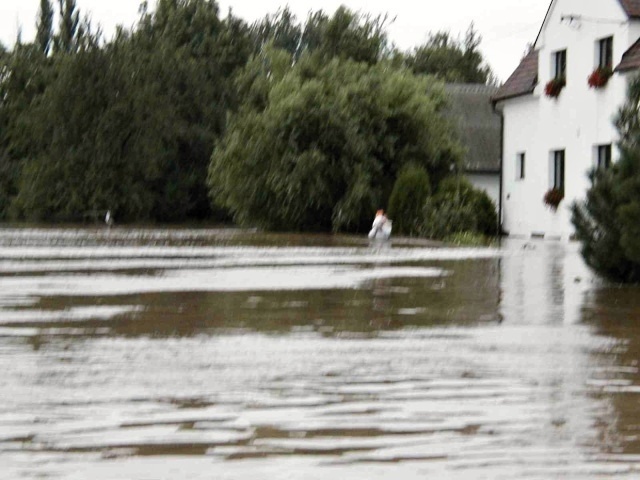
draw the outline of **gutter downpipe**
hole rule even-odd
[[[504,139],[504,118],[502,110],[497,108],[497,101],[491,101],[493,112],[499,115],[500,119],[500,163],[499,186],[498,222],[498,234],[503,237],[504,234],[502,213],[503,215],[503,183]]]

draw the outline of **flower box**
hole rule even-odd
[[[609,67],[597,67],[590,75],[588,78],[588,83],[591,88],[603,88],[608,82],[609,78],[613,75],[613,70]]]
[[[566,86],[566,81],[565,77],[555,77],[548,82],[545,87],[545,93],[548,97],[557,98],[562,90]]]
[[[560,203],[564,199],[564,194],[560,189],[552,188],[546,192],[543,198],[544,203],[552,209],[556,211]]]

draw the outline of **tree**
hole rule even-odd
[[[616,281],[633,283],[640,282],[640,192],[640,119],[638,109],[640,102],[640,78],[636,78],[630,85],[626,103],[619,111],[616,122],[620,137],[619,145],[620,159],[608,170],[593,170],[589,173],[590,185],[584,201],[576,202],[572,205],[572,222],[576,230],[576,236],[581,243],[581,253],[587,264],[603,277]]]
[[[266,92],[257,108],[242,108],[232,120],[229,128],[212,157],[209,173],[210,193],[216,203],[230,209],[236,221],[244,225],[257,225],[278,230],[366,230],[376,207],[387,202],[398,170],[411,161],[427,170],[434,181],[439,181],[459,159],[460,151],[440,113],[445,97],[440,85],[429,79],[416,77],[406,70],[390,70],[385,64],[373,65],[335,58],[327,63],[318,63],[315,55],[305,55],[291,68],[278,68],[283,52],[277,50],[264,59],[272,67],[262,72],[252,63],[250,77],[268,76],[268,82],[254,80],[252,85]]]
[[[386,24],[387,20],[386,16],[371,17],[353,12],[344,6],[340,6],[330,19],[320,14],[311,16],[305,29],[304,36],[308,38],[307,48],[311,51],[318,51],[327,58],[338,57],[342,59],[349,59],[359,62],[363,62],[373,65],[383,58],[387,48]]]
[[[287,7],[272,16],[268,15],[261,21],[254,24],[251,29],[254,46],[254,53],[258,54],[269,44],[276,48],[286,50],[296,61],[303,52],[314,52],[326,60],[336,57],[374,64],[383,58],[387,51],[386,16],[372,17],[353,12],[344,6],[340,6],[331,17],[321,10],[309,13],[304,25],[296,22],[296,18]]]
[[[144,139],[153,143],[154,149],[144,142],[137,142],[146,127],[160,132],[162,126],[147,120],[140,124],[140,107],[149,106],[139,91],[134,99],[125,87],[126,75],[119,75],[123,67],[115,56],[96,47],[69,55],[59,56],[57,60],[57,74],[44,93],[20,116],[19,123],[29,145],[24,148],[25,163],[21,173],[18,193],[12,205],[14,215],[31,220],[66,221],[87,221],[103,215],[107,209],[112,209],[125,220],[150,218],[155,199],[150,185],[159,175],[160,169],[158,165],[164,157],[164,146],[151,136]],[[160,114],[162,105],[155,105],[147,113],[153,120]],[[149,96],[158,93],[156,85],[147,85]],[[73,88],[74,95],[67,94]]]
[[[166,63],[161,75],[151,70],[148,81],[161,82],[164,101],[175,109],[173,124],[166,134],[165,143],[175,149],[165,165],[164,184],[158,188],[158,202],[153,217],[163,220],[177,220],[187,218],[205,218],[211,214],[206,184],[206,172],[215,143],[225,130],[228,111],[237,108],[237,100],[232,81],[236,70],[245,65],[250,52],[250,42],[246,25],[230,15],[224,22],[219,19],[217,3],[210,0],[160,0],[154,12],[143,16],[140,25],[133,38],[133,49],[145,58],[154,58]],[[144,79],[148,73],[143,70],[139,73]],[[141,82],[137,88],[145,88]]]
[[[0,220],[9,217],[12,202],[18,192],[19,178],[28,154],[34,148],[32,132],[25,126],[23,120],[27,117],[30,107],[36,103],[45,90],[52,76],[52,68],[50,63],[35,44],[16,44],[11,52],[6,52],[0,56],[0,155],[2,164],[0,170]]]
[[[266,45],[271,44],[276,48],[288,51],[291,55],[295,54],[300,46],[302,32],[302,28],[296,20],[295,16],[288,7],[277,11],[275,15],[267,15],[260,21],[254,23],[250,28],[252,40],[254,45],[254,53],[260,53]]]
[[[75,50],[77,46],[77,34],[80,21],[79,13],[77,10],[75,0],[58,0],[59,4],[59,11],[60,19],[58,35],[54,39],[54,43],[57,52],[69,53]]]
[[[53,39],[53,18],[54,12],[51,4],[49,0],[41,0],[37,23],[36,42],[42,52],[45,56],[49,53]]]
[[[47,59],[34,48],[20,47],[8,65],[10,74],[0,87],[0,127],[5,119],[9,128],[0,130],[0,140],[6,131],[6,151],[12,165],[11,174],[0,173],[11,187],[7,190],[12,217],[51,221],[88,221],[110,209],[122,221],[158,220],[163,221],[209,218],[212,213],[205,181],[208,164],[216,141],[224,131],[229,110],[238,107],[232,81],[235,71],[245,63],[251,49],[246,24],[232,17],[220,21],[216,3],[208,0],[160,0],[153,14],[143,10],[139,24],[129,32],[119,28],[114,40],[104,46],[91,31],[90,21],[86,20],[77,27],[73,48],[66,54],[56,54]]]
[[[495,77],[484,60],[479,48],[481,37],[476,31],[473,22],[469,27],[463,40],[452,38],[449,32],[441,31],[430,35],[428,41],[423,45],[415,48],[413,52],[406,57],[406,62],[415,74],[429,74],[434,75],[447,82],[464,83],[495,83]]]

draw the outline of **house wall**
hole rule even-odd
[[[640,35],[640,25],[629,23],[617,0],[586,1],[582,0],[557,0],[552,7],[535,46],[539,51],[538,83],[533,94],[500,102],[504,117],[503,162],[503,230],[510,234],[528,236],[534,234],[552,237],[569,238],[573,233],[569,207],[574,200],[583,199],[589,184],[586,174],[596,160],[595,145],[612,143],[613,153],[614,162],[617,155],[615,148],[617,133],[612,121],[620,105],[624,102],[628,81],[627,75],[614,74],[604,89],[590,89],[586,80],[597,64],[597,40],[613,35],[613,66],[620,62],[622,55]],[[565,197],[555,212],[543,204],[543,197],[552,185],[551,151],[565,149]],[[553,77],[553,52],[567,49],[567,84],[557,99],[548,98],[544,93],[545,84]],[[525,152],[526,163],[524,180],[516,179],[517,153]],[[560,17],[571,14],[580,15],[584,18],[570,25]]]

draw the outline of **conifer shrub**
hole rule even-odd
[[[584,200],[572,203],[572,222],[576,230],[576,237],[581,243],[581,253],[586,263],[597,273],[603,277],[617,282],[632,283],[640,283],[640,117],[637,107],[640,101],[640,78],[636,78],[629,87],[627,101],[617,114],[616,123],[620,137],[619,147],[620,157],[608,170],[592,170],[589,174],[590,186]]]
[[[431,192],[430,181],[428,173],[423,167],[413,164],[407,164],[400,172],[394,184],[392,192],[389,199],[388,212],[389,218],[393,220],[394,230],[395,232],[406,235],[415,235],[419,233],[419,225],[421,220],[423,207]]]

